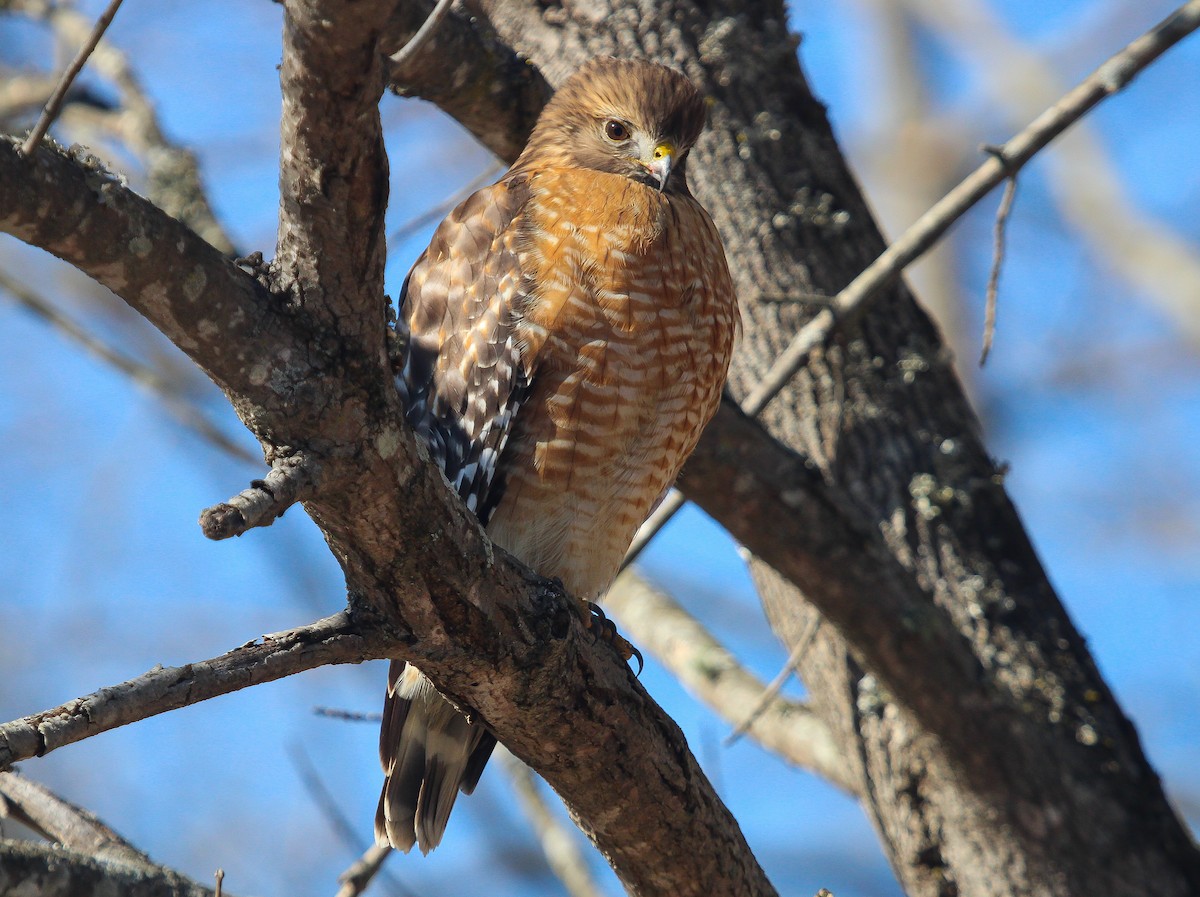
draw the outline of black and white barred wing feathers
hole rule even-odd
[[[504,181],[473,194],[440,225],[430,244],[409,273],[401,299],[400,322],[408,329],[402,369],[397,379],[410,426],[429,449],[452,486],[485,526],[504,486],[495,477],[514,417],[530,388],[534,360],[523,355],[517,330],[529,286],[519,264],[522,233],[519,216],[527,194],[522,182]]]

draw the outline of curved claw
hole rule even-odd
[[[589,601],[583,601],[584,607],[589,613],[585,622],[589,629],[594,628],[598,637],[603,639],[613,646],[624,660],[628,661],[632,658],[636,658],[639,667],[634,675],[639,677],[644,668],[644,660],[640,651],[620,635],[614,623],[608,618],[597,604]]]

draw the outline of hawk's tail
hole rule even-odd
[[[439,845],[458,791],[471,794],[497,741],[480,723],[474,723],[458,712],[420,671],[402,661],[392,661],[380,737],[380,757],[386,777],[375,821],[375,838],[380,847],[389,845],[406,853],[416,843],[424,854]]]

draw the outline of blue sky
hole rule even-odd
[[[1012,464],[1008,486],[1054,582],[1172,792],[1190,800],[1192,825],[1200,821],[1200,641],[1200,359],[1178,330],[1066,225],[1053,199],[1050,157],[1023,173],[1001,287],[1000,326],[992,359],[982,373],[974,367],[996,196],[958,225],[949,244],[967,318],[965,364],[994,456]],[[127,378],[86,355],[0,294],[0,582],[0,716],[11,720],[149,670],[213,656],[260,634],[305,622],[343,605],[342,578],[315,528],[297,508],[272,527],[226,543],[207,542],[195,524],[199,510],[240,490],[258,471],[200,442]],[[205,880],[219,864],[236,894],[326,894],[353,857],[300,782],[294,752],[310,756],[366,847],[379,782],[374,727],[316,717],[313,706],[377,711],[385,672],[379,664],[307,674],[116,731],[23,765],[24,771],[94,811],[156,859]],[[272,253],[277,200],[279,9],[273,4],[126,1],[109,35],[129,52],[172,138],[195,149],[218,212],[240,247]],[[721,747],[727,728],[650,661],[645,685],[678,721],[782,893],[812,893],[823,885],[842,897],[898,894],[865,817],[849,799],[745,742]],[[1090,118],[1135,205],[1200,249],[1200,38],[1178,47]],[[499,769],[457,808],[446,843],[430,857],[395,857],[379,893],[472,894],[484,880],[492,896],[558,892],[541,862]],[[682,599],[760,675],[771,679],[785,658],[764,625],[736,548],[704,515],[690,509],[647,551],[643,569]],[[871,6],[809,2],[792,4],[793,27],[804,33],[801,60],[870,196],[880,97],[889,73],[878,67]],[[388,97],[384,104],[392,171],[392,229],[449,197],[492,165],[490,155],[428,105]],[[994,1],[992,8],[1008,27],[1073,82],[1172,8],[1151,0],[1045,3]],[[232,434],[240,427],[218,393],[76,273],[3,237],[0,269],[23,277],[94,332],[141,359],[170,359],[186,388]],[[939,116],[979,142],[1000,142],[1012,132],[974,72],[930,33],[914,41]],[[39,30],[0,16],[0,60],[44,61],[50,51]],[[392,293],[430,234],[427,228],[392,247],[387,275]],[[611,894],[619,891],[598,856],[592,859]],[[1200,283],[1189,291],[1200,314]]]

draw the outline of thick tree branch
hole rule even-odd
[[[384,211],[387,198],[387,170],[378,105],[385,84],[379,34],[398,0],[361,0],[355,3],[290,0],[285,5],[283,62],[280,70],[282,94],[279,237],[274,268],[279,287],[303,306],[311,320],[329,335],[336,334],[347,350],[343,361],[351,369],[386,370],[388,303],[383,291],[385,253]]]
[[[476,15],[464,6],[449,11],[438,28],[416,52],[389,71],[389,81],[395,92],[429,100],[450,114],[499,157],[509,163],[520,153],[540,111],[553,92],[540,72],[500,38],[485,17]],[[386,52],[394,52],[407,43],[428,18],[435,6],[431,0],[415,0],[399,4],[383,38]]]
[[[107,862],[70,849],[19,841],[0,841],[0,893],[8,895],[35,894],[39,897],[111,897],[115,894],[125,897],[215,897],[213,891],[165,867],[146,868]],[[234,897],[226,890],[223,897]]]
[[[344,611],[304,627],[271,635],[210,660],[169,668],[158,667],[138,677],[31,716],[0,725],[0,769],[7,769],[15,762],[44,755],[59,748],[115,728],[231,692],[329,664],[356,663],[389,656],[390,641],[382,633],[359,624]]]

